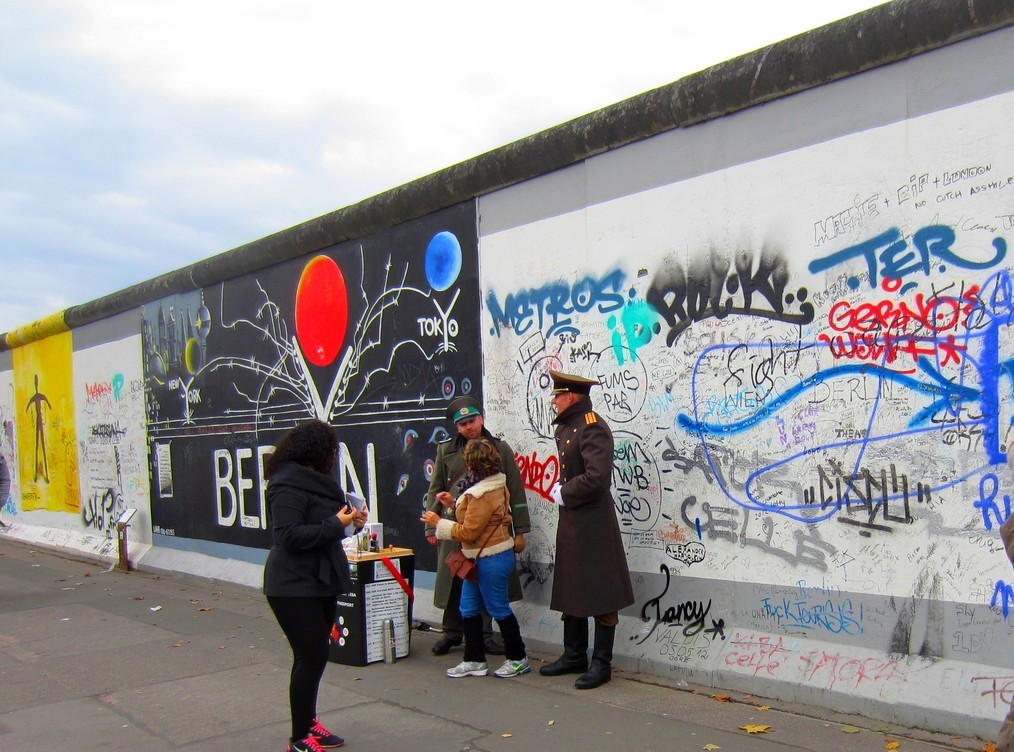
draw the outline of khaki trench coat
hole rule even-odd
[[[464,482],[465,466],[462,453],[467,440],[459,434],[453,438],[439,444],[426,503],[428,510],[437,512],[443,518],[454,520],[454,508],[446,509],[435,498],[437,493],[448,490],[455,499],[468,487]],[[484,427],[481,436],[493,443],[499,449],[504,466],[515,534],[527,534],[531,528],[525,489],[514,458],[514,451],[506,441],[497,439]],[[434,606],[442,610],[446,609],[450,593],[451,575],[444,561],[447,555],[461,544],[455,541],[439,541],[436,576],[434,586]],[[509,580],[509,596],[511,601],[519,601],[524,597],[519,577],[515,568]],[[434,535],[434,528],[426,527],[426,535]]]

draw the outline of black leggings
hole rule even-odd
[[[293,652],[293,664],[290,677],[289,694],[292,729],[292,740],[297,741],[306,737],[317,714],[316,707],[319,683],[326,667],[329,653],[329,637],[336,615],[336,597],[289,597],[267,596],[267,600],[282,630],[286,636]]]

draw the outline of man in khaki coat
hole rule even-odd
[[[480,404],[475,397],[465,396],[450,402],[446,417],[456,425],[456,435],[439,444],[426,503],[427,509],[453,521],[454,516],[453,507],[446,507],[436,500],[438,492],[447,491],[455,498],[472,483],[466,480],[466,470],[462,452],[467,441],[483,436],[499,449],[503,462],[509,496],[515,536],[515,553],[523,551],[525,543],[524,537],[531,529],[526,494],[516,463],[513,450],[507,442],[495,438],[485,426]],[[442,655],[463,642],[463,626],[459,606],[462,582],[451,575],[444,561],[447,555],[460,545],[454,541],[440,541],[437,557],[437,570],[434,588],[434,606],[443,610],[442,624],[444,635],[432,648],[433,654]],[[483,608],[485,652],[494,655],[503,655],[503,648],[493,639],[492,620]],[[510,601],[522,600],[522,588],[516,570],[510,578],[509,591]],[[434,529],[427,527],[426,532],[427,540],[433,545],[438,545]]]

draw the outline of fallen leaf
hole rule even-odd
[[[555,720],[549,720],[547,725],[549,725],[551,726],[555,724]]]
[[[900,745],[899,741],[889,740],[885,740],[885,750],[895,750],[899,749]]]
[[[888,733],[891,731],[891,727],[888,725],[882,725],[880,726],[874,727],[870,730],[879,733]]]
[[[752,724],[746,724],[748,725],[738,727],[750,734],[766,733],[772,728],[768,725]]]
[[[144,596],[142,595],[137,595],[132,597],[132,599],[137,601],[144,600]]]
[[[712,695],[711,698],[719,702],[731,702],[731,695]]]
[[[839,727],[840,732],[852,734],[859,733],[862,730],[857,727],[849,725],[844,725]]]
[[[501,733],[501,738],[511,738],[513,734],[509,733],[503,733],[502,735]]]
[[[200,612],[210,612],[214,610],[213,607],[202,607],[197,610]]]
[[[704,744],[703,749],[708,751],[721,749],[722,748],[718,745],[713,744],[709,743],[709,744]]]
[[[764,705],[760,705],[762,706],[755,706],[756,710],[761,711],[766,711],[770,709],[770,706]]]
[[[162,610],[162,606],[154,606],[156,607],[151,607],[150,610],[154,612],[158,612],[158,611]]]
[[[985,744],[983,748],[983,752],[996,752],[996,747],[995,743],[990,742]]]

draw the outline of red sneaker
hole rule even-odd
[[[344,746],[344,739],[334,734],[326,728],[320,723],[318,718],[315,718],[310,730],[310,735],[315,738],[318,745],[323,748],[337,748]]]

